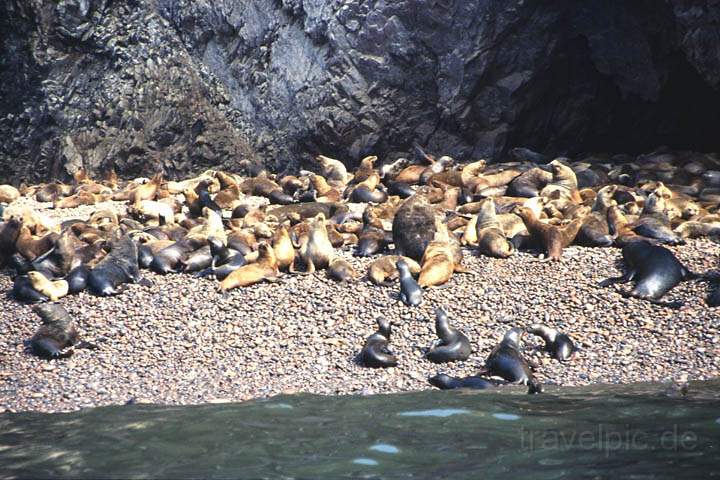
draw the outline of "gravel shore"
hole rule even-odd
[[[64,411],[133,401],[172,404],[237,401],[283,393],[308,392],[321,394],[388,393],[431,388],[426,378],[439,372],[465,376],[475,373],[508,328],[542,321],[547,311],[550,324],[572,336],[582,349],[569,363],[560,364],[540,350],[542,340],[527,334],[524,345],[526,354],[540,365],[537,375],[542,382],[563,385],[657,381],[685,375],[693,381],[720,376],[720,317],[717,310],[705,306],[706,284],[700,281],[684,282],[664,298],[685,302],[678,311],[622,296],[596,284],[605,278],[619,275],[620,249],[572,247],[566,249],[561,263],[541,263],[525,252],[505,260],[480,257],[466,248],[464,263],[473,274],[455,274],[446,286],[425,291],[422,306],[408,308],[397,299],[398,287],[375,287],[364,276],[371,259],[356,259],[350,250],[340,252],[363,276],[352,284],[337,284],[322,272],[311,275],[284,275],[281,281],[218,293],[216,281],[179,274],[160,276],[145,270],[154,287],[130,285],[117,297],[99,298],[85,292],[59,300],[76,320],[82,339],[99,345],[97,350],[80,349],[69,359],[46,361],[29,354],[23,342],[31,337],[41,321],[30,308],[3,295],[0,304],[0,411]],[[452,324],[465,332],[473,343],[473,356],[460,364],[434,365],[422,357],[434,338],[434,308],[446,307]],[[384,315],[396,325],[390,346],[399,358],[399,367],[382,370],[361,368],[353,359],[374,329],[377,315]],[[703,238],[672,249],[693,272],[717,270],[717,245]],[[57,218],[85,218],[99,206],[46,212]],[[0,278],[0,290],[10,292],[13,280],[6,271]],[[106,202],[114,207],[124,208],[123,204]],[[34,204],[24,198],[19,203]]]

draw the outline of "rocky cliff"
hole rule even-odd
[[[525,146],[552,154],[576,154],[589,151],[643,151],[660,145],[720,151],[720,112],[720,3],[716,0],[559,1],[431,0],[146,0],[0,0],[0,96],[0,181],[67,175],[82,165],[98,174],[114,166],[124,176],[147,175],[162,168],[171,177],[216,166],[235,170],[256,161],[276,170],[296,168],[319,151],[352,163],[370,151],[387,158],[407,153],[414,141],[432,151],[462,158],[501,157],[510,147]]]

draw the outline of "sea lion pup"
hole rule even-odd
[[[349,282],[354,281],[357,275],[356,272],[350,263],[346,260],[336,255],[330,262],[328,269],[328,276],[334,280],[341,282]]]
[[[0,186],[0,203],[10,204],[16,200],[20,197],[20,193],[18,189],[10,185],[4,184]]]
[[[564,226],[557,226],[544,223],[538,219],[530,209],[526,207],[517,207],[512,211],[523,220],[530,235],[541,243],[546,251],[546,258],[542,261],[560,261],[563,249],[571,244],[581,227],[583,222],[583,218],[578,218]]]
[[[12,297],[17,300],[29,304],[45,302],[49,301],[48,297],[37,291],[33,287],[29,277],[26,275],[17,275],[13,281]]]
[[[552,170],[552,180],[540,191],[540,196],[549,197],[556,195],[564,196],[570,199],[574,202],[578,203],[582,202],[582,198],[578,195],[578,185],[576,176],[573,170],[569,167],[561,163],[558,158],[549,163]]]
[[[396,212],[392,225],[392,231],[396,254],[410,257],[417,261],[421,260],[429,243],[433,240],[437,227],[437,223],[434,209],[423,196],[416,194],[403,202]]]
[[[139,272],[137,246],[129,235],[122,235],[119,230],[114,233],[110,243],[110,251],[90,272],[87,283],[94,293],[101,296],[108,296],[116,294],[118,285],[129,282],[138,283],[142,280]]]
[[[505,335],[502,340],[490,353],[485,362],[485,368],[479,373],[500,377],[509,382],[528,385],[529,389],[529,393],[538,393],[542,392],[542,388],[533,375],[527,361],[522,355],[520,351],[519,343],[524,333],[523,329],[515,327],[509,330]]]
[[[242,266],[232,272],[220,282],[219,289],[225,291],[235,288],[249,286],[264,280],[272,282],[277,281],[280,273],[278,267],[277,260],[272,247],[263,241],[259,246],[257,262]]]
[[[336,182],[344,186],[350,181],[351,177],[348,173],[344,164],[338,160],[322,155],[317,155],[316,160],[321,166],[323,176],[332,182]]]
[[[163,181],[163,176],[162,172],[158,172],[146,183],[139,185],[131,190],[128,194],[128,200],[131,205],[136,205],[143,200],[154,200],[158,193],[160,187]]]
[[[398,272],[400,284],[400,292],[399,297],[402,302],[409,306],[418,306],[422,300],[422,290],[419,285],[412,276],[408,263],[406,263],[404,259],[400,258],[395,264]]]
[[[573,341],[568,335],[561,333],[557,330],[545,325],[537,324],[533,324],[527,331],[532,334],[541,337],[545,343],[545,350],[549,352],[554,358],[561,362],[569,360],[575,352],[576,348]]]
[[[641,236],[657,240],[663,243],[673,245],[683,245],[686,241],[671,230],[669,219],[666,214],[666,202],[662,197],[651,192],[646,201],[641,216],[634,224],[632,228],[634,232]]]
[[[553,180],[553,174],[539,167],[533,167],[517,176],[508,184],[507,195],[515,197],[523,197],[530,198],[540,196],[540,193],[545,186]]]
[[[646,300],[651,302],[670,307],[674,307],[678,304],[669,304],[658,302],[661,297],[682,281],[697,277],[683,266],[671,251],[664,247],[655,245],[646,240],[638,240],[626,244],[622,250],[623,260],[626,266],[626,273],[619,277],[606,279],[599,285],[603,287],[617,283],[624,283],[635,280],[635,287],[629,291],[617,289],[620,294],[626,297],[632,297]]]
[[[376,320],[378,326],[378,330],[367,338],[358,358],[360,364],[365,367],[374,368],[385,368],[397,366],[397,359],[393,353],[389,350],[388,346],[391,334],[391,323],[383,317],[378,317]]]
[[[30,271],[27,275],[34,289],[43,295],[49,298],[50,301],[56,301],[68,294],[69,287],[68,283],[64,280],[50,281],[43,273],[36,271]]]
[[[483,390],[497,387],[497,382],[479,376],[457,377],[453,377],[446,374],[438,374],[429,378],[428,382],[437,388],[442,390],[459,389],[463,388],[468,389],[472,389]]]
[[[404,257],[396,255],[386,255],[377,259],[370,264],[367,275],[369,280],[376,285],[391,286],[392,282],[399,274],[396,263],[402,259],[408,267],[411,275],[415,275],[419,274],[421,268],[419,264],[408,257]]]
[[[589,246],[606,247],[613,245],[614,239],[610,232],[607,216],[608,216],[607,209],[616,203],[612,198],[617,188],[615,185],[610,185],[600,189],[597,193],[591,212],[585,217],[577,237],[578,244]]]
[[[507,239],[501,226],[496,217],[496,208],[493,198],[489,197],[481,201],[480,211],[478,213],[475,222],[476,235],[479,252],[485,255],[498,258],[506,258],[510,256],[514,253],[514,247]]]
[[[447,314],[441,307],[435,310],[436,317],[435,326],[435,330],[439,340],[434,343],[426,354],[426,358],[433,363],[443,363],[467,360],[472,352],[470,341],[463,333],[449,325]]]
[[[34,312],[39,315],[42,321],[42,325],[35,333],[29,342],[32,349],[36,355],[50,359],[55,359],[60,358],[66,355],[63,351],[78,343],[79,335],[77,330],[68,312],[60,305],[39,305],[33,308]]]
[[[325,226],[325,215],[320,213],[309,221],[309,226],[308,235],[301,240],[299,251],[300,258],[307,267],[306,274],[314,273],[316,269],[324,269],[328,267],[331,259],[334,257],[334,249],[329,239],[327,230]],[[293,265],[290,265],[290,272],[295,273],[302,273],[297,271]]]

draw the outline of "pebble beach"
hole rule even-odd
[[[279,283],[266,283],[219,293],[217,281],[184,274],[157,275],[143,270],[153,286],[127,285],[120,295],[103,299],[85,292],[59,300],[76,321],[82,340],[96,344],[98,349],[77,349],[70,358],[47,361],[32,355],[24,343],[41,323],[31,306],[21,304],[4,294],[0,298],[0,412],[32,411],[53,412],[127,403],[185,404],[234,402],[288,393],[341,394],[377,394],[430,389],[427,378],[440,372],[461,376],[476,374],[491,350],[509,328],[544,321],[571,336],[581,349],[570,362],[561,364],[542,351],[542,339],[527,334],[523,343],[526,356],[538,365],[537,376],[541,383],[572,386],[600,383],[628,383],[683,378],[702,380],[720,376],[720,313],[704,303],[708,284],[699,280],[680,283],[663,300],[684,302],[678,310],[622,297],[611,288],[598,287],[600,280],[622,274],[619,248],[567,247],[560,263],[541,263],[530,253],[519,253],[505,260],[478,256],[474,249],[464,249],[464,264],[472,273],[454,275],[444,287],[426,290],[420,307],[407,307],[398,300],[399,287],[373,286],[364,275],[372,258],[353,258],[352,249],[338,251],[361,275],[351,284],[338,284],[321,272],[310,275],[283,275]],[[467,362],[436,365],[422,358],[434,339],[434,308],[446,308],[452,325],[462,330],[472,340],[473,354]],[[360,367],[355,360],[367,336],[375,330],[375,317],[383,315],[395,324],[390,346],[400,361],[397,368],[371,369]],[[695,273],[717,270],[716,243],[700,238],[670,249]],[[97,208],[124,209],[124,203],[108,202],[94,206],[42,211],[57,219],[86,218]],[[0,277],[0,292],[10,292],[13,280],[7,270]],[[23,198],[17,201],[39,209],[48,206]]]

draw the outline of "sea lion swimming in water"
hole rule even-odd
[[[436,316],[435,329],[439,339],[426,354],[426,358],[434,363],[443,363],[467,360],[472,352],[470,342],[468,338],[463,333],[449,325],[447,314],[441,307],[435,310]]]
[[[402,302],[409,306],[418,306],[422,300],[422,290],[411,274],[409,265],[402,259],[401,259],[396,262],[396,267],[399,275],[400,283],[400,293],[399,297]]]
[[[563,362],[569,360],[576,350],[576,348],[571,338],[567,335],[545,325],[535,324],[530,327],[527,331],[532,334],[539,336],[545,341],[545,348],[556,360]]]
[[[626,244],[621,251],[627,271],[623,276],[605,280],[599,284],[603,287],[616,283],[624,283],[635,280],[637,285],[630,291],[618,290],[623,296],[643,299],[661,305],[677,308],[678,304],[658,302],[660,298],[682,281],[691,279],[697,276],[683,266],[671,251],[664,247],[652,244],[646,240],[638,240]]]
[[[385,368],[397,366],[397,359],[392,352],[388,349],[391,333],[391,323],[383,317],[378,317],[376,321],[378,326],[378,330],[367,338],[359,357],[361,365],[371,368]]]
[[[78,343],[79,334],[68,312],[60,305],[41,305],[34,307],[34,312],[41,317],[43,324],[36,332],[31,339],[29,343],[34,353],[39,356],[51,359],[61,358],[66,355],[62,351]]]
[[[485,368],[479,374],[488,374],[500,377],[509,382],[528,385],[531,389],[530,393],[538,393],[542,391],[541,385],[535,379],[531,371],[528,363],[522,355],[520,351],[519,343],[524,333],[521,328],[512,328],[505,335],[502,340],[490,353],[485,362]]]

